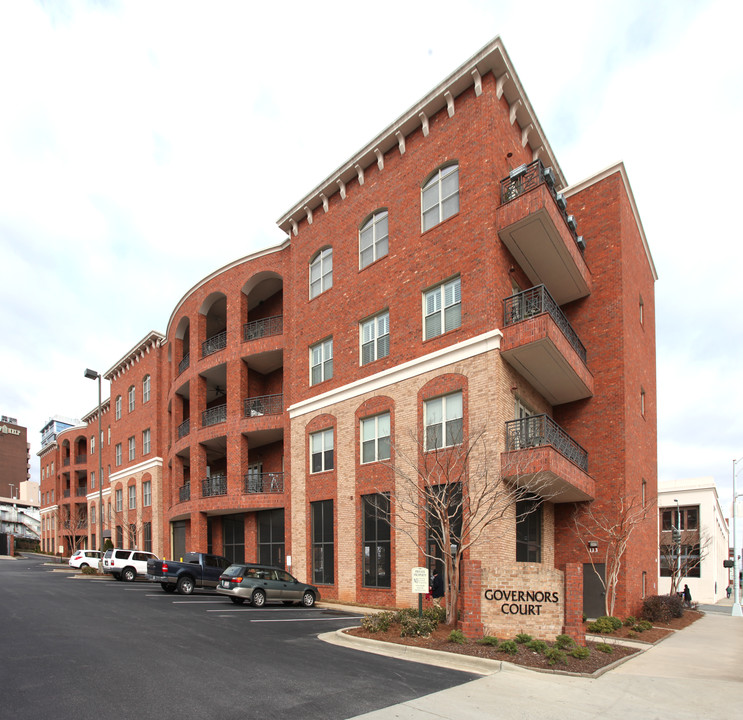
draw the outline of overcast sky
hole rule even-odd
[[[513,2],[500,0],[333,2],[85,2],[4,0],[0,8],[0,411],[27,427],[32,449],[32,478],[38,480],[39,431],[53,414],[81,417],[97,405],[97,388],[82,376],[86,366],[104,372],[152,329],[163,332],[175,304],[201,278],[227,263],[284,240],[275,221],[334,170],[495,36],[500,34],[569,183],[575,183],[620,160],[625,163],[660,279],[656,285],[659,479],[714,476],[726,514],[732,491],[733,460],[743,456],[743,319],[741,206],[743,103],[743,59],[738,51],[743,3],[728,1]]]

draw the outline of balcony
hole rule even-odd
[[[75,496],[78,497],[83,497],[87,496],[87,486],[77,486],[75,492]]]
[[[70,457],[67,457],[63,458],[63,466],[66,467],[70,466]]]
[[[82,454],[84,455],[76,455],[75,458],[75,464],[85,464],[87,460],[87,455]]]
[[[178,439],[182,439],[182,438],[187,436],[190,432],[190,418],[188,418],[179,425],[177,429],[177,435]]]
[[[244,413],[245,417],[258,417],[266,415],[270,415],[281,414],[283,410],[283,394],[272,394],[274,395],[259,396],[248,398],[244,400]]]
[[[244,485],[243,492],[247,494],[264,493],[279,494],[284,492],[284,472],[277,472],[275,473],[250,473],[244,476]]]
[[[227,479],[226,475],[214,475],[203,480],[202,481],[202,497],[206,497],[223,496],[227,494]]]
[[[202,343],[202,357],[206,357],[219,351],[225,348],[227,344],[227,334],[225,330],[209,338]]]
[[[190,483],[187,483],[179,487],[179,502],[185,502],[190,500]]]
[[[594,499],[595,495],[595,482],[588,474],[588,453],[547,415],[536,415],[506,422],[506,451],[501,456],[501,475],[519,485],[532,489],[535,493],[554,503],[577,502]]]
[[[223,404],[206,410],[202,414],[202,427],[212,426],[226,421],[227,409],[227,405]]]
[[[504,335],[501,351],[503,358],[537,390],[552,406],[593,396],[594,380],[586,364],[587,355],[586,350],[570,323],[545,287],[541,285],[510,297],[504,300]]]
[[[249,341],[275,335],[281,335],[283,332],[283,316],[279,315],[248,322],[243,327],[243,341]]]
[[[545,284],[559,305],[587,296],[590,292],[590,274],[583,257],[584,241],[578,236],[574,217],[567,214],[566,199],[554,188],[554,173],[538,160],[528,165],[519,167],[501,182],[501,204],[497,212],[499,236],[534,285]]]
[[[190,365],[190,353],[186,353],[178,365],[178,375],[182,374]]]

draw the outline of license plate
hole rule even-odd
[[[225,588],[229,588],[230,586],[230,582],[228,581],[224,581],[223,579],[222,583],[222,587]]]

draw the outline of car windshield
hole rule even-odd
[[[240,565],[232,565],[225,569],[223,575],[236,576],[242,574],[244,566]]]

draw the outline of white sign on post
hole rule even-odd
[[[424,594],[429,592],[429,575],[428,568],[424,567],[414,567],[412,570],[412,592],[415,593]]]

